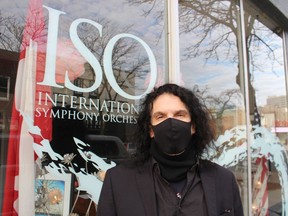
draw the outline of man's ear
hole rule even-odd
[[[196,130],[194,124],[192,124],[191,129],[191,135],[195,134]]]
[[[154,138],[154,132],[151,126],[150,127],[150,132],[149,130],[150,138]]]

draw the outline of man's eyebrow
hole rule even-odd
[[[182,113],[188,114],[189,112],[190,111],[183,109],[179,109],[181,110],[177,110],[173,113],[175,114]],[[155,111],[157,112],[151,114],[153,115],[152,116],[157,115],[161,114],[159,115],[163,115],[166,113],[162,111]]]
[[[152,113],[152,116],[159,115],[163,115],[165,113],[161,111],[156,111],[158,112]]]

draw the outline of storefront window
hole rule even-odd
[[[157,16],[160,10],[164,13],[164,0],[152,5],[138,4],[124,0],[66,2],[49,0],[20,1],[1,1],[1,42],[0,46],[1,60],[1,106],[1,205],[3,197],[3,213],[12,214],[15,199],[19,204],[19,211],[25,215],[39,215],[45,214],[68,215],[69,211],[82,214],[95,212],[103,180],[102,176],[105,171],[127,159],[133,150],[132,138],[137,115],[140,98],[154,87],[158,83],[163,83],[165,79],[165,41],[163,32],[164,24],[163,18]],[[14,182],[8,183],[7,179],[14,181],[16,175],[19,180],[18,188],[14,188]],[[35,182],[34,169],[34,159],[37,165]],[[2,191],[10,195],[4,198]],[[150,10],[152,6],[157,12]]]
[[[268,28],[265,24],[271,27],[272,21],[265,20],[257,7],[246,1],[242,12],[237,1],[193,1],[179,1],[181,71],[183,79],[182,83],[198,94],[214,115],[219,135],[216,141],[217,151],[208,156],[216,162],[233,170],[239,185],[246,214],[251,210],[253,215],[264,215],[286,209],[285,202],[287,192],[285,188],[287,181],[287,135],[286,128],[287,112],[286,91],[284,74],[282,38]],[[244,14],[243,21],[241,21],[241,13]],[[248,118],[244,117],[248,111]],[[247,146],[251,152],[247,151]],[[251,196],[249,191],[251,186]],[[250,168],[252,173],[250,177]]]
[[[249,33],[248,41],[250,82],[254,91],[251,97],[254,103],[254,113],[250,116],[254,123],[254,128],[253,132],[254,136],[253,143],[251,144],[252,152],[252,210],[254,215],[265,215],[268,211],[272,215],[281,212],[287,212],[287,185],[288,181],[287,168],[287,113],[287,98],[285,82],[284,62],[283,55],[283,42],[281,28],[274,32],[266,26],[268,21],[257,13],[247,9],[246,11],[253,21],[253,27]]]
[[[239,6],[233,1],[184,1],[179,4],[180,30],[180,41],[181,69],[184,85],[195,91],[211,111],[215,119],[218,133],[218,137],[215,143],[217,147],[217,152],[211,152],[208,157],[216,162],[233,170],[238,181],[245,211],[247,211],[248,195],[247,156],[246,152],[247,148],[246,141],[244,96],[242,93],[244,90],[243,85],[239,78],[243,76],[243,70],[239,67],[240,61],[240,48],[239,43],[240,25]]]
[[[287,91],[284,68],[282,28],[248,0],[198,0],[168,1],[100,0],[66,1],[44,0],[2,0],[0,4],[0,93],[0,208],[3,214],[9,215],[16,210],[23,215],[67,215],[72,212],[81,215],[95,215],[99,196],[106,170],[123,162],[135,151],[135,145],[132,141],[141,97],[158,85],[171,81],[193,90],[210,110],[215,120],[218,136],[215,142],[217,149],[209,152],[205,157],[233,171],[236,177],[241,195],[245,215],[286,214],[288,210],[288,157],[287,152],[288,140]]]

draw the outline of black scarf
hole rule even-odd
[[[150,152],[153,158],[158,162],[160,169],[161,176],[165,179],[170,182],[177,182],[183,180],[187,177],[187,173],[192,166],[197,162],[196,157],[193,148],[193,138],[188,148],[182,154],[175,156],[170,156],[158,151],[158,150],[154,142],[154,140],[152,140],[150,150]]]

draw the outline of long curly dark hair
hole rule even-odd
[[[151,122],[151,114],[153,103],[157,97],[165,93],[172,94],[180,98],[180,99],[187,107],[190,113],[192,120],[192,124],[195,125],[196,133],[192,136],[195,136],[195,145],[194,147],[196,155],[199,159],[203,153],[205,149],[209,149],[206,147],[213,147],[213,142],[215,138],[215,131],[214,122],[210,113],[207,108],[203,105],[195,94],[190,90],[175,84],[165,84],[155,89],[145,97],[141,104],[137,124],[137,130],[135,134],[136,143],[137,147],[136,152],[134,156],[134,160],[139,163],[143,163],[150,158],[150,151],[151,139],[149,134]]]

